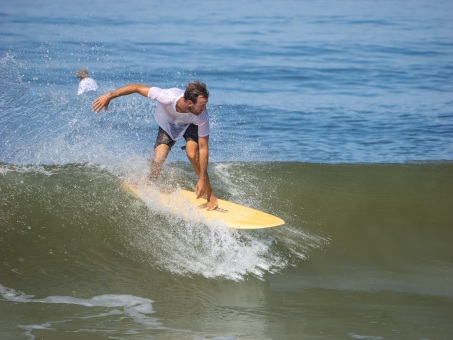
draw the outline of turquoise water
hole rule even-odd
[[[452,192],[453,116],[452,106],[453,4],[449,1],[305,1],[151,2],[115,3],[82,1],[62,4],[56,1],[20,1],[2,4],[0,16],[0,339],[450,339],[453,310]],[[76,69],[85,66],[100,85],[100,93],[134,82],[162,87],[181,86],[196,78],[206,82],[210,91],[211,142],[210,173],[217,196],[275,214],[287,222],[285,226],[257,232],[229,230],[221,226],[189,223],[167,213],[158,206],[146,206],[119,190],[120,178],[141,179],[147,174],[157,128],[151,114],[155,104],[137,95],[121,98],[111,103],[109,114],[96,115],[89,109],[96,93],[77,98]],[[177,143],[162,174],[161,184],[191,189],[197,180]]]

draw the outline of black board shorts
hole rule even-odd
[[[154,147],[155,148],[159,145],[163,144],[167,145],[171,148],[175,145],[176,141],[172,139],[166,131],[164,131],[160,126],[159,129]],[[190,124],[185,132],[183,136],[186,141],[186,142],[190,140],[195,142],[198,143],[198,126],[193,124]]]

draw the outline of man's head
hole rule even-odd
[[[81,79],[89,77],[89,74],[87,69],[81,68],[80,69],[79,68],[75,74],[77,77]]]
[[[208,101],[209,96],[209,92],[206,87],[205,83],[198,81],[194,81],[187,84],[184,96],[185,101],[188,103],[189,107],[191,113],[197,115],[201,113],[206,110],[206,105]]]

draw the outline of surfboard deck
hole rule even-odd
[[[235,203],[220,199],[218,199],[218,208],[209,212],[206,208],[207,199],[201,198],[197,199],[195,193],[187,190],[179,189],[171,193],[164,193],[160,191],[156,187],[144,185],[138,186],[132,183],[122,180],[121,185],[122,190],[143,201],[150,204],[158,204],[164,207],[168,211],[181,218],[203,222],[218,221],[233,229],[259,229],[275,227],[283,225],[285,222],[280,218],[264,212]]]

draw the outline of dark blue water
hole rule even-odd
[[[117,148],[112,154],[136,152],[142,157],[149,157],[156,127],[151,116],[153,103],[139,96],[119,99],[112,103],[110,116],[95,116],[90,111],[90,102],[95,96],[82,100],[76,97],[77,81],[73,74],[78,67],[87,67],[100,85],[100,93],[134,82],[164,87],[182,86],[194,78],[206,82],[211,92],[210,109],[213,128],[211,138],[212,160],[280,160],[335,163],[342,162],[403,162],[433,160],[451,160],[453,153],[453,68],[450,63],[453,52],[453,25],[448,13],[453,9],[452,2],[404,1],[281,2],[259,1],[185,4],[180,2],[150,4],[142,0],[129,5],[87,1],[62,5],[51,0],[42,3],[20,1],[2,5],[0,26],[1,84],[2,101],[0,138],[2,142],[0,160],[8,162],[41,163],[91,161],[105,164],[113,140]],[[185,158],[182,154],[173,154],[171,160]],[[68,148],[78,156],[68,156]]]

